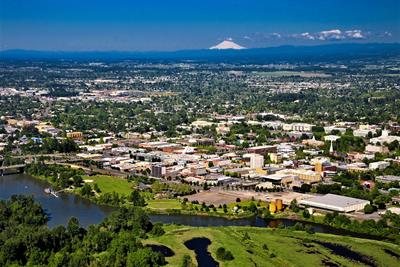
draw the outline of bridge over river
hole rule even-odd
[[[15,164],[17,165],[4,166],[0,166],[0,175],[3,176],[4,172],[10,170],[16,170],[21,173],[22,173],[24,169],[26,166],[26,164]]]

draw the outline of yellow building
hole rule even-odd
[[[272,212],[272,214],[276,212],[277,210],[275,202],[274,203],[273,201],[269,203],[269,210],[271,214]]]
[[[276,153],[270,153],[268,154],[272,163],[281,163],[282,161],[282,156],[280,154]]]
[[[323,166],[322,162],[319,162],[319,161],[315,163],[315,171],[319,173],[321,173],[323,170]]]
[[[67,138],[78,139],[82,139],[83,137],[83,133],[81,132],[68,132],[66,135]]]
[[[311,170],[301,169],[284,169],[286,170],[279,171],[276,173],[283,174],[289,174],[294,175],[299,177],[299,179],[308,184],[315,183],[321,181],[321,177],[320,173],[315,172]]]

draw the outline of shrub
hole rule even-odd
[[[306,219],[310,218],[310,214],[307,208],[305,210],[304,208],[303,214],[302,214],[305,219],[306,217]]]
[[[219,260],[226,261],[230,261],[234,259],[234,258],[231,252],[226,250],[224,249],[226,248],[220,247],[217,250],[216,255],[217,253],[217,259]]]
[[[243,237],[242,240],[243,241],[250,240],[250,237],[247,232],[245,232]]]
[[[160,223],[156,223],[155,225],[154,223],[152,230],[151,229],[150,234],[154,235],[155,236],[162,236],[165,232],[163,228],[162,229],[162,224]]]
[[[314,228],[310,225],[306,225],[304,228],[307,233],[310,234],[314,234],[315,232]]]
[[[302,223],[298,222],[295,222],[297,223],[293,226],[294,230],[300,230],[300,231],[304,230],[304,227]]]
[[[181,266],[184,267],[193,267],[195,266],[192,261],[191,257],[189,255],[185,254],[183,257]]]
[[[370,214],[374,212],[374,209],[372,205],[368,204],[364,207],[364,213],[366,214]]]

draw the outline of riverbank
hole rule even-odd
[[[258,228],[241,226],[221,227],[192,227],[172,225],[163,226],[166,232],[163,236],[150,238],[143,243],[163,245],[174,251],[174,256],[166,258],[169,266],[182,266],[183,256],[188,254],[194,264],[196,260],[196,254],[184,245],[185,242],[197,237],[205,237],[211,241],[208,250],[213,258],[219,262],[220,266],[336,266],[354,266],[362,263],[356,255],[361,255],[361,259],[369,259],[374,265],[369,266],[396,266],[400,257],[400,247],[386,242],[326,234],[308,234],[303,231],[296,231],[285,229]],[[217,259],[217,250],[220,246],[231,252],[234,257],[233,261],[222,261]],[[339,255],[338,251],[333,251],[327,247],[336,248],[342,248],[346,255]]]
[[[206,216],[219,217],[233,220],[234,219],[249,218],[255,216],[255,213],[246,210],[251,204],[258,205],[259,208],[266,208],[267,206],[266,202],[246,201],[236,203],[236,202],[228,204],[225,209],[222,207],[209,207],[199,203],[195,204],[189,202],[185,202],[181,199],[176,198],[172,199],[154,199],[154,194],[147,192],[141,192],[142,197],[144,198],[146,203],[145,210],[150,214],[180,214],[202,216]],[[116,177],[101,175],[96,175],[94,176],[84,176],[83,181],[88,184],[92,185],[96,184],[99,189],[99,192],[94,192],[94,195],[88,196],[81,193],[80,188],[70,188],[64,189],[65,191],[76,195],[98,204],[116,208],[130,204],[129,202],[119,203],[120,202],[112,203],[114,201],[103,202],[100,196],[104,194],[112,194],[114,198],[116,193],[119,198],[127,198],[134,188],[134,185],[126,180]],[[38,180],[39,179],[48,183],[53,187],[58,188],[56,183],[50,180],[50,178],[43,175],[35,175],[27,174]],[[239,206],[242,208],[237,211],[233,211],[235,206]]]
[[[280,220],[289,220],[294,223],[288,225],[293,227],[295,223],[304,224],[297,226],[301,228],[310,223],[313,228],[326,228],[328,232],[356,236],[364,235],[366,238],[383,239],[388,238],[393,242],[399,242],[399,235],[397,231],[389,226],[381,223],[379,224],[373,221],[366,221],[360,222],[353,220],[351,221],[343,215],[335,215],[336,217],[326,221],[326,216],[312,216],[305,218],[301,211],[296,213],[289,210],[272,215],[266,212],[266,203],[256,203],[252,201],[235,202],[228,205],[225,212],[223,207],[210,207],[203,204],[184,203],[184,199],[160,199],[146,198],[146,205],[144,208],[148,215],[161,215],[170,216],[179,215],[186,216],[181,224],[190,223],[189,225],[201,226],[214,225],[215,218],[219,218],[231,221],[230,225],[236,225],[264,227],[280,227],[278,224],[274,225],[269,225],[261,218],[266,218],[276,223]],[[97,196],[93,195],[89,197],[81,194],[79,190],[70,190],[65,195],[69,193],[78,197],[109,209],[114,209],[119,207],[133,205],[125,200],[112,205],[110,201],[106,203]],[[262,217],[257,217],[255,212],[251,212],[248,209],[252,204],[258,206],[259,210],[258,214]],[[29,176],[33,179],[50,182],[46,177],[35,177]],[[232,211],[237,204],[242,208],[237,212]],[[174,221],[167,220],[161,222],[168,223],[174,223]],[[178,223],[182,218],[176,218]],[[112,196],[111,192],[105,192]],[[221,223],[225,226],[225,221]],[[321,233],[321,230],[316,231]],[[199,223],[198,221],[204,221]]]
[[[162,215],[184,215],[193,216],[208,217],[223,218],[229,220],[246,219],[251,218],[256,216],[257,215],[253,213],[239,214],[237,215],[223,214],[215,212],[212,213],[208,212],[200,212],[191,210],[175,209],[152,209],[144,207],[146,213],[157,215],[155,214]]]
[[[99,205],[87,199],[83,198],[76,194],[66,193],[60,193],[58,198],[44,192],[45,188],[49,187],[49,183],[43,180],[35,178],[29,175],[23,174],[13,174],[15,175],[0,176],[0,199],[5,200],[9,200],[14,195],[18,195],[33,196],[36,201],[41,204],[49,218],[47,225],[51,228],[61,225],[66,226],[71,217],[76,217],[84,228],[92,224],[97,224],[110,214],[110,213],[116,209],[103,205]]]

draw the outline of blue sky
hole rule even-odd
[[[235,42],[246,47],[264,47],[282,45],[312,45],[339,42],[400,42],[400,0],[279,0],[274,1],[264,0],[169,0],[36,0],[0,0],[0,49],[69,50],[122,50],[135,51],[197,49],[207,48],[225,39],[231,39]]]

